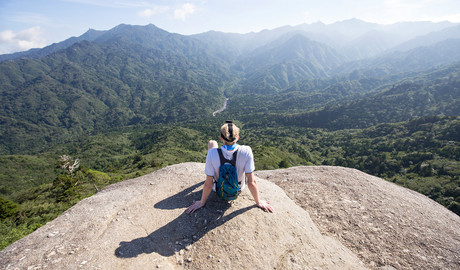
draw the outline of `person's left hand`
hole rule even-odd
[[[271,206],[269,202],[262,200],[260,200],[258,205],[257,203],[257,205],[258,207],[267,212],[271,212],[272,213],[274,212],[274,208]]]
[[[205,205],[200,202],[202,201],[195,201],[191,206],[186,209],[186,213],[188,214],[192,213],[201,208]]]

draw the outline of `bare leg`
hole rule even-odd
[[[218,145],[216,141],[214,140],[210,140],[208,143],[208,150],[212,149],[213,148],[218,148]]]

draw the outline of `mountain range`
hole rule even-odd
[[[379,25],[353,19],[328,25],[321,23],[286,26],[256,33],[238,34],[212,31],[188,36],[168,32],[153,25],[138,26],[122,24],[106,31],[90,30],[82,35],[40,49],[0,56],[0,217],[4,226],[0,226],[0,249],[42,226],[82,199],[100,191],[104,186],[146,174],[167,166],[184,162],[205,162],[207,140],[218,138],[217,128],[226,120],[231,119],[242,129],[240,143],[252,146],[257,171],[304,165],[328,165],[354,168],[422,193],[460,216],[459,164],[460,159],[460,25],[451,23],[409,22],[390,25]],[[82,163],[75,173],[68,173],[57,165],[64,155]]]
[[[0,107],[1,142],[0,153],[11,154],[38,150],[37,146],[75,136],[126,126],[181,122],[208,116],[221,107],[225,97],[229,98],[229,111],[247,116],[249,111],[253,113],[265,113],[264,102],[272,106],[271,112],[300,114],[290,116],[289,121],[308,126],[312,120],[297,121],[322,114],[311,110],[322,108],[335,115],[335,119],[318,126],[336,126],[336,121],[344,123],[338,115],[345,114],[350,123],[358,121],[346,112],[346,106],[362,111],[360,105],[374,110],[377,106],[364,104],[400,89],[401,93],[393,96],[399,101],[410,95],[418,95],[404,89],[429,89],[433,83],[448,77],[450,82],[442,82],[438,88],[453,87],[448,93],[429,100],[429,106],[439,109],[419,109],[404,116],[374,118],[367,126],[383,121],[400,121],[412,116],[422,116],[427,114],[458,115],[458,62],[460,58],[460,25],[446,22],[439,23],[421,22],[380,25],[353,19],[328,25],[320,23],[281,27],[256,33],[240,34],[212,32],[186,36],[167,32],[153,25],[137,26],[123,24],[106,31],[90,30],[82,35],[40,49],[0,56],[0,85],[2,100]],[[386,111],[395,111],[396,103],[386,102]],[[240,106],[245,100],[254,100],[252,106]],[[402,81],[412,77],[418,84]],[[343,128],[357,126],[352,124],[342,124]],[[329,104],[337,111],[322,107]],[[429,75],[437,78],[425,80]]]

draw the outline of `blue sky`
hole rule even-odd
[[[107,30],[121,23],[137,25],[145,25],[151,23],[167,31],[186,35],[205,32],[211,30],[240,33],[256,32],[286,25],[295,25],[320,21],[327,24],[352,18],[383,24],[389,24],[401,21],[443,21],[460,22],[460,0],[290,0],[191,0],[187,1],[177,0],[99,0],[0,0],[0,54],[22,51],[32,48],[41,47],[64,40],[72,36],[78,36],[90,29]]]

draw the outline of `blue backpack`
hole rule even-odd
[[[227,160],[223,155],[222,151],[219,147],[217,150],[219,154],[220,162],[219,173],[219,177],[216,184],[216,191],[219,197],[223,199],[228,201],[235,200],[241,192],[241,188],[239,183],[237,174],[236,165],[237,151],[234,152],[232,160]],[[229,163],[231,164],[224,164]]]

